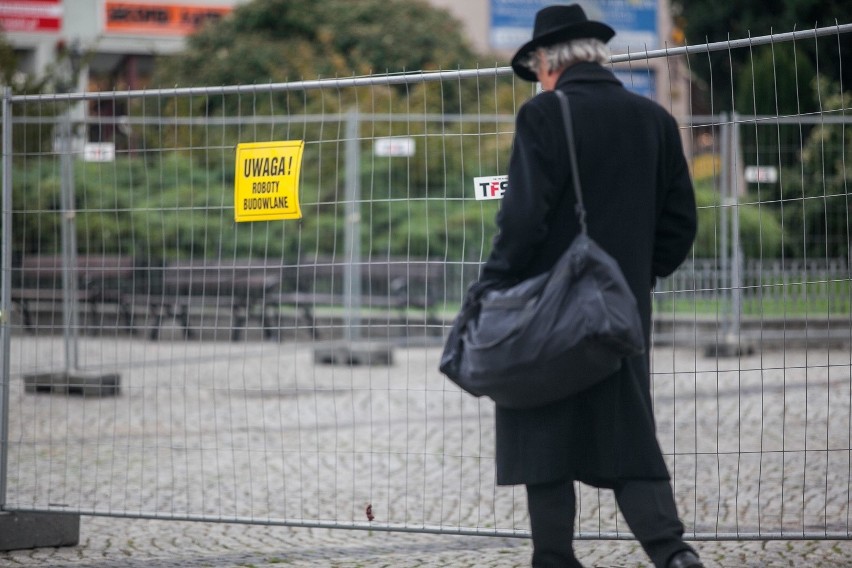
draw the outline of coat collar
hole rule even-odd
[[[613,73],[599,64],[590,62],[579,62],[567,68],[558,79],[556,87],[559,88],[565,86],[569,83],[578,82],[607,82],[622,85],[621,81],[618,80]]]

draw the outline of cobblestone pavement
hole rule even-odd
[[[477,537],[258,526],[210,523],[135,520],[83,517],[81,524],[81,541],[78,547],[14,551],[0,554],[0,566],[90,567],[94,568],[263,567],[280,566],[357,568],[414,567],[506,568],[529,566],[530,541],[522,538]],[[813,567],[836,568],[852,566],[852,541],[798,541],[740,542],[694,542],[708,567]],[[652,566],[634,541],[584,541],[575,544],[578,556],[586,567],[635,568]]]
[[[526,538],[387,532],[384,528],[421,526],[527,534],[523,490],[493,485],[493,407],[457,391],[437,371],[438,346],[396,347],[391,367],[317,365],[311,343],[141,341],[124,338],[81,338],[79,359],[87,371],[116,370],[123,376],[120,396],[97,398],[26,392],[22,376],[62,367],[62,338],[12,338],[8,508],[94,512],[82,518],[79,547],[0,553],[0,566],[504,566],[528,566],[531,546]],[[671,469],[681,516],[708,566],[852,566],[852,541],[844,540],[850,533],[852,361],[849,347],[821,346],[761,352],[731,360],[705,357],[697,350],[658,347],[653,354],[654,399],[660,442]],[[633,540],[595,540],[595,535],[629,537],[610,493],[582,487],[579,494],[577,554],[587,567],[649,566],[646,556]],[[187,517],[237,521],[220,523],[109,518],[108,513],[123,515]],[[835,540],[757,540],[781,532],[808,536],[826,534]],[[352,525],[358,530],[269,526],[286,522]],[[367,504],[376,520],[365,518]]]

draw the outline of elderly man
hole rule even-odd
[[[540,82],[543,91],[523,105],[518,114],[514,144],[508,172],[509,186],[497,220],[499,230],[479,281],[472,289],[473,296],[491,287],[505,286],[547,271],[579,232],[566,139],[555,88],[568,95],[575,134],[579,174],[586,208],[589,234],[618,262],[636,298],[643,323],[646,347],[650,337],[651,289],[656,278],[670,274],[686,258],[694,239],[697,224],[694,194],[675,120],[658,104],[628,91],[602,64],[610,58],[606,44],[615,33],[607,24],[588,20],[580,5],[544,7],[536,16],[533,39],[519,49],[511,64],[521,79]],[[625,361],[621,370],[584,392],[545,407],[528,410],[496,408],[497,479],[501,485],[526,484],[535,567],[580,566],[572,547],[575,510],[574,481],[614,490],[617,503],[634,534],[657,568],[694,568],[702,566],[694,550],[684,542],[667,469],[656,437],[650,390],[649,350]]]

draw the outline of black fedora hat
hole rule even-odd
[[[529,53],[540,47],[544,47],[575,39],[586,38],[598,39],[606,43],[615,35],[615,31],[609,26],[601,22],[589,20],[580,5],[576,4],[551,6],[541,9],[536,15],[532,40],[521,46],[514,56],[511,63],[513,69],[518,76],[525,80],[535,82],[538,78],[528,68],[520,63]]]

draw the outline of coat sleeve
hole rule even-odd
[[[652,268],[654,277],[663,277],[669,275],[681,264],[688,254],[694,241],[697,229],[697,216],[694,192],[676,123],[669,115],[666,133],[668,151],[665,160],[663,178],[665,185],[662,189],[662,198],[659,204],[655,230]]]
[[[542,103],[545,95],[541,94],[523,106],[518,112],[514,142],[508,170],[508,189],[496,218],[498,231],[493,240],[491,253],[483,268],[479,284],[496,283],[500,285],[510,285],[529,275],[524,272],[534,258],[538,246],[548,238],[548,217],[563,191],[566,178],[566,168],[555,159],[556,149],[561,147],[557,144],[553,126],[554,120]]]

